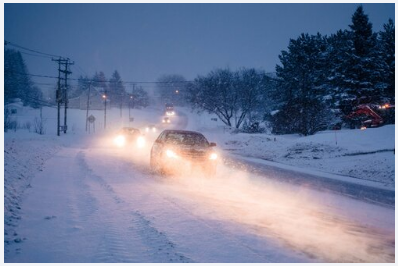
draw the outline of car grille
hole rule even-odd
[[[183,150],[179,152],[183,157],[183,158],[191,160],[205,160],[207,157],[207,153],[206,151],[188,150]]]

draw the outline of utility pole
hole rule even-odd
[[[89,85],[88,92],[87,101],[87,105],[86,120],[86,133],[88,129],[88,118],[89,108],[90,100],[91,84],[92,83],[90,80]]]
[[[69,62],[69,58],[65,59],[60,57],[59,59],[52,59],[52,61],[58,62],[58,78],[56,95],[57,105],[57,136],[60,136],[61,127],[60,122],[60,111],[62,102],[66,103],[65,104],[64,119],[64,123],[63,130],[66,135],[67,127],[67,110],[68,106],[67,89],[68,84],[67,83],[67,76],[72,73],[68,69],[68,65],[73,65],[74,63]],[[64,79],[64,88],[62,91],[61,86],[61,79]],[[61,78],[61,73],[64,73],[64,78]],[[65,69],[61,69],[61,66],[65,66]]]
[[[62,101],[61,92],[61,83],[60,85],[61,78],[60,73],[61,75],[61,58],[57,59],[52,59],[52,61],[57,61],[59,65],[58,68],[58,78],[56,95],[57,107],[57,136],[60,136],[60,110]]]
[[[65,74],[65,88],[64,95],[65,101],[64,118],[64,134],[66,134],[67,128],[67,117],[68,99],[68,93],[67,76],[72,73],[72,72],[68,70],[68,65],[72,65],[75,63],[70,63],[68,58],[65,63],[65,69],[63,73]]]
[[[102,96],[104,100],[104,129],[106,129],[106,110],[107,102],[106,104],[107,100],[107,91],[105,88],[104,95]]]
[[[133,84],[133,92],[132,90],[133,98],[133,107],[132,107],[134,110],[135,106],[135,85],[137,84]]]

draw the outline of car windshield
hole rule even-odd
[[[123,128],[122,132],[126,134],[133,135],[140,134],[140,131],[138,129],[130,128]]]
[[[187,133],[171,132],[166,135],[165,142],[169,144],[181,145],[200,146],[209,146],[208,142],[204,136],[200,134],[194,133]]]

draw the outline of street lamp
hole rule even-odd
[[[131,94],[130,96],[129,99],[130,97],[129,104],[129,123],[131,119],[130,108],[131,110],[131,101],[133,100],[133,96]]]
[[[106,94],[103,94],[102,97],[104,100],[104,129],[106,129],[106,105],[107,107],[106,101],[107,103],[107,98]]]

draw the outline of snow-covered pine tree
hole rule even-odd
[[[98,89],[100,92],[108,95],[108,82],[106,78],[104,73],[101,70],[99,73],[97,72],[96,71],[92,79],[92,86]]]
[[[385,81],[387,84],[386,90],[384,91],[383,96],[395,100],[395,25],[392,19],[389,19],[388,23],[384,24],[384,31],[379,32],[379,38],[378,40],[381,54],[386,66],[386,71],[384,74]]]
[[[350,25],[352,42],[352,49],[348,54],[343,82],[343,86],[349,89],[349,93],[357,98],[366,97],[371,97],[378,94],[379,91],[376,90],[377,84],[380,80],[379,66],[380,62],[376,52],[376,35],[372,31],[372,24],[369,22],[368,17],[364,12],[363,7],[360,5],[352,16],[352,24]]]
[[[89,88],[90,81],[88,76],[84,76],[80,75],[78,78],[77,86],[69,95],[70,98],[78,97],[79,96]]]
[[[16,98],[21,99],[24,105],[28,105],[32,107],[37,108],[41,106],[42,97],[42,93],[40,89],[34,85],[31,79],[26,65],[21,53],[12,49],[6,49],[4,55],[4,103],[6,104]]]
[[[111,105],[113,106],[117,106],[121,108],[127,101],[126,93],[124,85],[120,75],[117,70],[115,70],[112,75],[109,81],[108,92],[109,99],[111,99]]]
[[[279,112],[271,119],[274,133],[299,133],[303,135],[310,135],[326,128],[329,118],[328,114],[329,107],[324,103],[323,99],[327,91],[325,86],[326,82],[325,70],[327,55],[326,50],[326,39],[319,34],[311,36],[307,34],[301,34],[299,38],[295,40],[290,40],[288,51],[283,51],[279,57],[282,65],[276,67],[277,75],[281,80],[280,84],[285,101]]]

